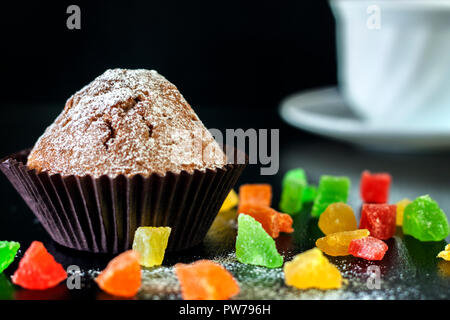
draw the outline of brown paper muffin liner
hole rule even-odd
[[[110,253],[116,253],[129,249],[132,244],[135,230],[140,226],[168,226],[172,228],[167,250],[174,251],[195,246],[203,240],[227,195],[244,169],[245,164],[229,164],[214,170],[175,173],[169,172],[164,176],[155,173],[147,177],[139,175],[130,176],[120,175],[113,178],[105,175],[97,178],[90,176],[62,176],[58,174],[39,173],[27,167],[26,163],[30,148],[3,158],[0,162],[0,168],[33,212],[54,241],[64,246],[83,251]],[[235,158],[242,152],[234,150]]]

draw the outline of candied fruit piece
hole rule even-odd
[[[238,284],[229,271],[228,271],[221,265],[208,260],[200,260],[190,264],[185,264],[179,263],[175,265],[175,273],[180,283],[183,300],[225,300],[239,293],[240,289]]]
[[[106,267],[95,280],[102,290],[112,295],[124,297],[133,297],[139,290],[141,283],[140,256],[135,250],[129,250],[120,254],[110,261]]]
[[[396,225],[398,226],[402,226],[403,222],[404,208],[405,210],[406,206],[412,202],[410,199],[405,198],[405,199],[400,200],[396,205],[397,206],[396,217]]]
[[[298,168],[298,169],[289,170],[285,175],[282,182],[282,187],[281,200],[279,206],[281,211],[291,214],[297,213],[301,211],[303,203],[303,195],[304,191],[307,186],[307,179],[305,173],[303,169]]]
[[[441,258],[447,261],[450,261],[450,244],[449,244],[447,245],[446,245],[445,249],[439,253],[437,257]]]
[[[13,286],[8,279],[4,273],[0,273],[0,300],[10,300],[14,299],[14,291],[15,291]]]
[[[360,194],[363,202],[370,203],[387,203],[389,196],[389,190],[392,178],[390,174],[386,173],[371,173],[367,170],[362,173],[361,177],[360,188]]]
[[[403,230],[404,234],[410,235],[421,241],[440,241],[446,238],[449,233],[449,224],[446,215],[436,202],[428,194],[417,198],[404,209]]]
[[[303,193],[302,202],[304,203],[313,202],[315,199],[317,194],[317,190],[316,186],[312,185],[308,185],[305,189]]]
[[[249,204],[265,206],[271,207],[272,191],[271,185],[267,184],[245,184],[239,187],[239,203],[238,212],[241,212],[240,207],[243,205]]]
[[[170,235],[171,229],[170,227],[139,227],[135,233],[132,249],[139,253],[140,259],[140,263],[142,266],[149,267],[161,265],[163,261],[166,248],[168,243],[168,239]]]
[[[256,221],[260,222],[265,231],[273,238],[278,238],[280,230],[279,213],[275,210],[269,207],[265,206],[249,204],[245,204],[240,206],[238,214],[245,214],[253,217]]]
[[[318,225],[321,231],[326,235],[338,232],[347,231],[351,231],[357,229],[357,222],[354,213],[353,209],[348,205],[344,203],[340,202],[330,204],[324,212],[320,215]]]
[[[37,241],[33,241],[22,258],[19,263],[19,267],[12,277],[12,281],[14,284],[22,286],[24,288],[34,290],[44,290],[55,286],[68,277],[62,265],[56,262],[53,256],[49,253],[41,242]]]
[[[348,195],[350,186],[350,180],[346,177],[338,177],[325,175],[321,176],[317,193],[316,197],[314,201],[311,213],[312,217],[319,217],[325,210],[330,204],[338,202],[347,202]]]
[[[240,206],[240,214],[246,214],[252,216],[256,220],[261,223],[265,231],[273,238],[277,238],[280,232],[292,233],[294,231],[292,227],[293,221],[291,217],[288,214],[280,213],[270,207],[248,204]]]
[[[283,263],[283,259],[276,249],[275,241],[266,233],[261,224],[252,217],[245,214],[240,214],[238,218],[238,234],[236,240],[236,257],[239,262],[246,264],[257,265],[272,268],[280,267]]]
[[[235,191],[232,189],[227,196],[219,211],[220,212],[222,212],[230,210],[238,205],[239,201],[239,198]]]
[[[362,208],[361,217],[359,228],[362,229],[368,229],[373,237],[383,240],[389,239],[394,236],[396,229],[396,205],[380,204],[363,204]]]
[[[359,229],[357,230],[340,232],[328,235],[324,237],[317,239],[316,246],[321,250],[328,255],[333,256],[342,256],[349,255],[349,246],[351,241],[355,239],[360,239],[369,236],[370,232],[366,229]]]
[[[317,288],[322,290],[329,289],[336,289],[341,287],[343,281],[340,271],[332,264],[328,260],[318,248],[314,248],[295,256],[291,261],[285,263],[284,267],[285,283],[290,286],[293,286],[299,289]]]
[[[14,260],[18,250],[20,248],[20,244],[18,242],[10,241],[0,241],[0,273],[2,273]]]
[[[388,247],[383,241],[373,237],[369,236],[364,238],[359,239],[355,239],[351,241],[348,250],[351,255],[368,260],[382,260],[385,254],[388,249]]]
[[[439,260],[437,264],[438,274],[443,277],[446,278],[450,278],[450,262],[445,260]]]
[[[282,232],[286,233],[290,233],[294,232],[294,230],[292,226],[293,224],[293,220],[291,216],[289,214],[279,213],[279,231]]]

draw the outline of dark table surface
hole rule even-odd
[[[235,299],[450,299],[450,263],[436,258],[437,253],[443,249],[447,242],[421,242],[409,236],[404,236],[399,228],[395,237],[387,241],[389,249],[383,261],[372,262],[352,257],[329,257],[349,282],[341,289],[325,291],[315,290],[299,290],[285,286],[282,269],[269,269],[241,264],[236,261],[234,253],[234,241],[236,234],[234,219],[235,211],[219,214],[203,244],[188,250],[167,254],[163,266],[143,270],[143,285],[136,299],[180,299],[179,285],[171,267],[178,262],[189,262],[204,258],[221,262],[229,269],[241,284],[241,292]],[[344,175],[349,176],[352,182],[349,201],[359,216],[360,202],[358,189],[360,172],[365,169],[390,172],[393,176],[393,185],[391,189],[391,203],[406,197],[411,198],[424,194],[430,194],[448,214],[450,210],[450,184],[450,153],[430,154],[405,154],[385,153],[362,149],[313,136],[285,125],[278,117],[276,110],[260,112],[226,106],[195,109],[208,128],[280,128],[280,170],[276,176],[260,176],[258,165],[248,165],[237,184],[262,182],[271,183],[274,193],[274,207],[278,203],[282,176],[289,168],[301,167],[305,169],[311,182],[317,183],[321,174]],[[107,255],[96,255],[63,248],[52,241],[3,174],[0,178],[0,240],[13,240],[21,243],[20,257],[32,240],[40,240],[63,266],[76,265],[80,267],[82,288],[69,290],[64,282],[54,288],[43,291],[24,290],[11,284],[10,277],[17,267],[19,258],[0,276],[0,299],[110,299],[114,298],[100,291],[92,280],[112,257]],[[32,106],[4,106],[0,124],[2,156],[30,147],[61,110],[62,105]],[[317,226],[317,220],[309,218],[307,206],[304,213],[295,217],[294,222],[295,233],[291,235],[282,234],[276,241],[278,249],[284,256],[286,261],[296,254],[313,247],[316,239],[322,235]],[[367,284],[370,266],[379,266],[381,289],[370,289]]]

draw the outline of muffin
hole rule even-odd
[[[147,177],[154,172],[163,175],[170,171],[176,173],[184,170],[190,173],[196,170],[214,169],[226,165],[226,158],[224,153],[175,86],[155,71],[114,69],[107,71],[71,97],[67,102],[63,111],[39,139],[29,155],[27,165],[39,172],[46,171],[50,174],[73,175],[91,175],[95,177],[103,175],[116,176],[120,174],[130,175],[141,174]],[[204,155],[193,152],[197,146],[204,151]],[[193,153],[187,157],[185,153]]]
[[[38,140],[32,149],[17,153],[2,160],[0,167],[55,241],[65,246],[80,250],[115,253],[131,248],[135,229],[140,226],[168,226],[173,228],[167,250],[178,250],[193,246],[201,242],[217,214],[221,204],[246,165],[233,163],[232,159],[227,159],[224,149],[217,143],[175,86],[154,70],[136,70],[114,69],[107,71],[69,98],[62,112]]]

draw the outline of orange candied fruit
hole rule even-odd
[[[281,232],[290,233],[294,232],[294,230],[292,226],[293,225],[293,221],[292,217],[288,214],[283,213],[279,213],[279,231]]]
[[[295,230],[292,228],[293,220],[288,214],[281,213],[267,206],[256,205],[250,204],[245,204],[240,207],[240,211],[238,211],[238,215],[241,214],[246,214],[252,217],[259,222],[260,222],[265,231],[273,238],[277,238],[280,232],[292,233]]]
[[[129,250],[119,255],[110,261],[106,267],[95,280],[102,290],[112,295],[124,297],[132,297],[136,295],[141,285],[141,279],[140,258],[138,252],[131,250]]]
[[[180,283],[183,300],[225,300],[239,293],[240,289],[238,284],[229,271],[219,264],[208,260],[200,260],[190,264],[185,264],[179,263],[175,265],[175,273]]]
[[[252,217],[259,222],[260,222],[265,231],[273,238],[277,238],[279,236],[280,228],[279,217],[279,213],[275,210],[267,206],[249,204],[245,204],[240,207],[240,211],[238,211],[238,215],[241,214],[246,214]]]
[[[267,184],[245,184],[239,187],[239,207],[242,205],[249,204],[265,206],[271,207],[272,191],[271,185]]]

